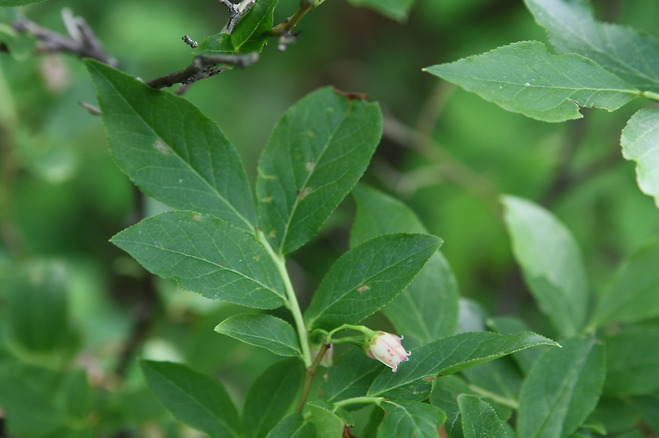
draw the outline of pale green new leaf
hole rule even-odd
[[[257,0],[256,2],[247,13],[237,24],[231,33],[231,40],[234,50],[238,53],[260,52],[270,39],[270,32],[273,26],[273,19],[274,9],[279,0]]]
[[[383,309],[383,313],[391,320],[398,332],[414,339],[420,344],[427,343],[442,337],[454,334],[457,327],[459,293],[455,277],[445,258],[440,252],[436,252],[405,291],[399,295]],[[358,184],[352,192],[357,204],[357,211],[350,238],[351,248],[380,234],[400,232],[419,233],[427,233],[426,229],[411,209],[401,202],[365,185]]]
[[[238,154],[215,123],[187,100],[163,91],[154,90],[142,82],[111,67],[93,60],[85,60],[87,67],[97,88],[99,102],[106,127],[112,153],[119,166],[144,193],[172,207],[214,215],[248,231],[252,231],[256,222],[256,214],[247,178]]]
[[[407,437],[430,438],[440,438],[439,429],[446,419],[446,416],[442,410],[435,406],[417,401],[407,400],[387,400],[380,405],[387,412],[381,425],[378,430],[377,438],[390,438]]]
[[[240,418],[236,409],[224,387],[213,377],[193,371],[185,365],[167,362],[141,361],[141,366],[144,376],[149,387],[161,403],[181,421],[214,437],[221,437],[236,438],[242,436],[240,432]]]
[[[404,21],[408,18],[409,11],[415,0],[349,0],[349,3],[355,6],[363,6],[368,7],[390,18],[400,21]]]
[[[621,267],[615,275],[601,297],[596,307],[591,325],[597,327],[611,322],[632,323],[659,316],[659,263],[659,241],[654,241],[634,253]]]
[[[233,316],[228,318],[215,327],[215,331],[242,341],[249,344],[267,349],[273,353],[281,356],[298,357],[302,356],[300,350],[295,331],[291,325],[287,322],[274,316],[267,315],[243,314]]]
[[[479,438],[483,437],[494,438],[510,438],[506,429],[494,410],[488,403],[476,396],[463,394],[457,398],[460,409],[462,421],[462,427],[465,438]]]
[[[600,22],[595,19],[587,0],[525,0],[526,5],[530,9],[538,23],[546,29],[552,43],[558,52],[567,53],[575,53],[589,58],[643,91],[659,91],[659,59],[656,55],[659,51],[659,39],[651,35],[640,32],[632,28],[614,24]]]
[[[504,196],[503,201],[505,209],[504,218],[512,241],[513,253],[522,270],[525,280],[542,311],[547,314],[557,329],[566,336],[572,336],[580,332],[585,322],[589,299],[589,287],[585,269],[580,251],[571,233],[548,211],[527,200],[511,196]]]
[[[517,426],[518,436],[528,438],[567,438],[580,427],[596,406],[600,396],[605,376],[605,364],[604,349],[597,341],[587,338],[572,338],[561,342],[563,349],[548,349],[535,364],[524,383],[520,395],[519,417]]]
[[[637,182],[642,192],[653,197],[657,206],[659,207],[659,109],[653,108],[651,109],[642,109],[633,115],[622,132],[621,141],[622,150],[624,158],[636,162],[636,168]]]
[[[575,54],[562,54],[558,55],[550,53],[541,42],[527,41],[508,45],[483,54],[462,59],[452,63],[442,64],[429,67],[424,70],[460,86],[468,91],[473,92],[509,111],[520,113],[532,118],[549,122],[559,122],[582,117],[578,107],[595,107],[614,111],[639,95],[639,90],[591,60]]]
[[[357,324],[389,303],[402,291],[406,288],[440,246],[441,239],[429,235],[400,233],[381,235],[350,250],[336,261],[322,280],[304,316],[309,328],[320,328],[331,330],[343,324]]]
[[[606,353],[606,363],[607,371],[604,391],[605,395],[621,396],[654,394],[659,388],[659,329],[640,329],[636,328],[622,331],[605,339]]]
[[[170,211],[148,218],[114,236],[110,241],[127,252],[149,271],[164,278],[176,280],[182,288],[197,292],[206,297],[255,308],[277,308],[285,303],[285,289],[277,267],[264,248],[254,237],[227,223],[211,216],[181,211]]]
[[[246,438],[259,438],[264,436],[274,427],[278,424],[282,417],[289,413],[299,391],[300,385],[304,378],[305,371],[302,361],[292,358],[277,363],[269,367],[254,381],[247,394],[243,411],[243,427]]]
[[[369,389],[368,395],[379,395],[391,390],[408,384],[416,380],[439,375],[448,375],[479,364],[487,362],[523,349],[540,345],[559,346],[556,342],[531,332],[524,332],[513,335],[505,335],[489,332],[469,332],[447,337],[414,349],[408,361],[401,364],[396,373],[386,370],[380,373]]]
[[[323,88],[306,96],[287,110],[276,126],[259,160],[256,189],[259,209],[260,226],[275,251],[282,254],[290,252],[300,247],[316,234],[320,227],[353,187],[366,169],[382,133],[382,118],[377,104],[368,103],[352,95],[346,95],[331,88]]]

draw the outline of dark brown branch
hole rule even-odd
[[[146,83],[150,86],[158,89],[168,87],[178,83],[186,85],[215,75],[225,70],[230,66],[233,66],[242,68],[250,65],[258,61],[259,57],[258,52],[252,52],[247,54],[220,54],[214,55],[206,54],[196,56],[191,64],[185,68],[156,78]]]
[[[118,63],[116,59],[106,53],[101,43],[83,17],[74,17],[68,9],[64,9],[62,15],[69,34],[68,36],[46,29],[29,20],[24,18],[12,23],[13,28],[19,31],[28,32],[36,36],[38,40],[36,50],[39,52],[64,52],[76,54],[80,57],[86,57],[98,60],[109,65],[116,67]]]

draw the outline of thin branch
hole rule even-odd
[[[168,87],[178,83],[188,85],[200,80],[216,75],[224,71],[230,66],[244,68],[258,61],[259,57],[258,52],[253,52],[246,54],[205,54],[196,56],[188,67],[156,78],[146,84],[157,89]]]
[[[218,0],[228,8],[230,15],[230,17],[226,26],[222,31],[223,33],[231,34],[239,20],[254,6],[256,0],[244,0],[239,3],[233,3],[229,0]]]
[[[197,41],[192,40],[188,35],[184,35],[182,38],[182,40],[192,48],[197,48],[198,46],[198,45]]]
[[[498,190],[490,181],[475,172],[436,141],[430,137],[422,134],[391,117],[385,117],[383,125],[383,136],[402,146],[411,148],[430,162],[438,173],[446,179],[460,186],[483,201],[497,218],[502,218],[502,210],[498,200]]]
[[[95,59],[112,66],[116,67],[118,63],[116,59],[106,53],[100,41],[95,35],[91,28],[82,17],[75,17],[68,8],[62,11],[62,17],[67,29],[69,36],[63,35],[40,26],[26,18],[22,18],[12,23],[12,27],[17,30],[31,33],[38,38],[36,50],[39,52],[66,52],[75,54],[81,57],[86,57]]]
[[[292,33],[293,29],[306,14],[325,0],[301,0],[298,8],[292,16],[284,20],[284,21],[271,29],[271,36],[279,38],[278,50],[284,51],[288,45],[293,43],[296,41],[297,35]]]

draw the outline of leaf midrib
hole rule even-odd
[[[270,286],[265,285],[257,279],[246,275],[243,273],[234,269],[225,267],[218,263],[201,257],[177,251],[167,248],[161,248],[156,245],[144,242],[124,240],[126,242],[136,244],[182,256],[191,258],[197,261],[204,262],[218,268],[218,271],[228,271],[241,276],[255,283],[264,289],[273,293],[278,297],[283,299],[285,297],[280,294]],[[174,278],[187,279],[194,278],[196,277],[185,277],[171,276]]]
[[[589,40],[585,39],[582,35],[575,32],[568,26],[561,26],[562,22],[556,18],[556,16],[548,9],[538,5],[549,16],[557,23],[562,30],[577,39],[581,41],[595,52],[607,59],[611,61],[618,67],[618,71],[627,72],[631,72],[635,76],[650,81],[648,82],[657,83],[656,79],[648,76],[639,70],[635,69],[630,69],[628,65],[624,63],[620,60],[609,55],[609,54],[593,44]],[[598,36],[602,35],[599,28],[602,24],[593,18],[591,12],[588,17],[593,26]],[[608,40],[608,33],[606,33],[606,37]]]
[[[389,265],[383,269],[374,274],[367,278],[365,278],[361,281],[357,282],[357,284],[362,284],[367,283],[374,278],[387,271],[395,267],[401,263],[417,255],[421,252],[428,249],[432,245],[428,245],[418,250],[393,264]],[[339,301],[349,294],[354,291],[357,286],[354,286],[348,289],[345,289],[345,293],[341,294],[337,298],[326,305],[323,311],[315,316],[312,320],[308,321],[310,326],[325,312],[333,306]],[[372,258],[371,261],[372,264]]]
[[[187,168],[210,188],[212,192],[216,194],[219,199],[238,217],[247,225],[249,230],[253,230],[253,226],[223,195],[205,178],[193,167],[189,163],[185,161],[177,151],[166,142],[162,138],[155,129],[151,127],[151,126],[136,109],[136,107],[115,87],[114,83],[107,79],[104,73],[100,72],[101,76],[106,82],[135,114],[139,119],[163,144],[167,145],[172,152]]]
[[[316,168],[318,168],[319,163],[331,145],[337,133],[344,124],[347,119],[348,115],[352,113],[353,107],[353,103],[349,101],[346,109],[340,122],[331,133],[327,141],[316,159],[314,167],[307,175],[300,188],[304,189],[313,175],[315,175]],[[284,246],[285,246],[290,226],[300,201],[300,197],[296,196],[291,210],[284,228],[284,231],[278,252],[282,255]]]

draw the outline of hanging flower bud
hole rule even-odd
[[[406,351],[400,342],[403,338],[392,334],[380,331],[376,333],[370,338],[365,346],[365,350],[368,356],[378,360],[389,367],[395,372],[402,361],[407,361],[411,353]]]

